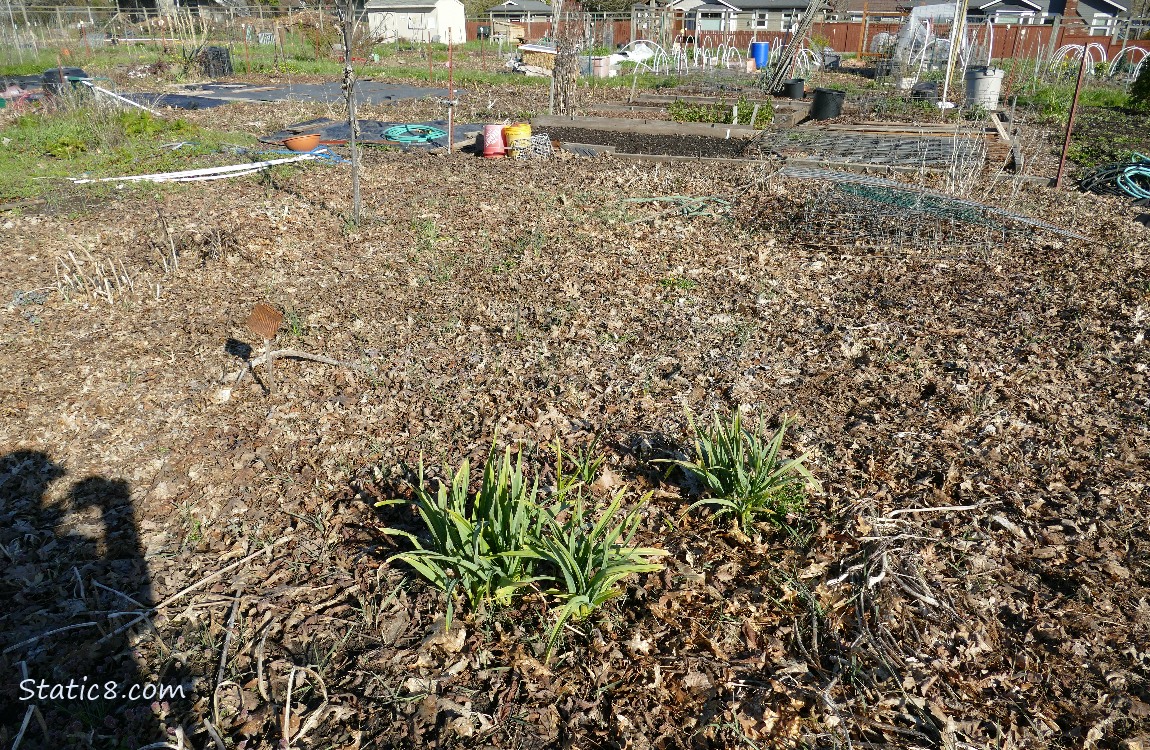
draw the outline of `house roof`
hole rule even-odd
[[[1094,11],[1113,14],[1126,13],[1130,8],[1113,0],[1095,0],[1095,2],[1090,2],[1090,0],[1080,0],[1079,7],[1079,15],[1086,19],[1088,17],[1081,12],[1082,5],[1085,5]]]
[[[734,0],[735,4],[742,10],[750,11],[753,10],[795,10],[804,11],[808,6],[807,0]]]
[[[1045,2],[1037,2],[1033,0],[986,0],[971,9],[985,12],[1000,13],[1018,12],[1022,13],[1046,11],[1049,9],[1049,0]]]
[[[552,13],[552,7],[546,3],[536,0],[507,0],[507,1],[489,8],[488,13],[493,13],[497,15],[511,13]]]
[[[837,11],[841,13],[851,13],[858,14],[865,9],[870,15],[881,14],[896,17],[907,13],[912,9],[919,6],[938,4],[942,2],[953,6],[953,1],[943,0],[847,0],[846,7]],[[969,6],[972,11],[989,0],[971,0]],[[1043,10],[1051,2],[1057,2],[1061,0],[1038,0],[1043,6]]]
[[[422,9],[433,9],[441,3],[459,2],[456,0],[367,0],[364,7],[366,12],[377,11],[406,11]]]
[[[706,8],[710,11],[739,11],[742,5],[736,0],[729,2],[726,0],[704,0],[702,3],[697,0],[676,0],[667,7],[683,10],[688,12]]]

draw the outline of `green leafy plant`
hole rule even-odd
[[[189,132],[193,130],[192,126],[182,119],[167,121],[155,117],[149,113],[138,109],[132,109],[119,114],[118,119],[125,135],[130,136],[141,136],[152,137],[163,134],[177,134]]]
[[[301,319],[298,312],[294,309],[290,308],[286,311],[285,322],[285,329],[287,334],[293,338],[298,340],[303,338],[307,333],[307,327]]]
[[[729,119],[730,108],[720,104],[696,104],[677,99],[666,107],[673,121],[683,122],[724,123]]]
[[[659,284],[669,290],[688,290],[693,289],[698,286],[698,282],[692,279],[681,277],[672,277],[660,279]]]
[[[434,250],[440,237],[439,227],[433,218],[427,217],[412,221],[411,227],[416,236],[418,249],[422,252],[428,252]]]
[[[440,481],[435,493],[428,491],[421,462],[414,502],[428,534],[422,536],[390,527],[386,532],[407,537],[416,548],[389,558],[404,562],[447,595],[447,623],[450,627],[457,591],[465,595],[473,611],[488,602],[505,607],[522,587],[545,580],[553,585],[544,593],[559,599],[558,616],[548,636],[548,658],[564,625],[589,617],[602,605],[623,593],[617,584],[629,574],[659,570],[663,566],[650,560],[667,553],[659,549],[631,546],[649,495],[617,521],[625,491],[621,490],[596,518],[588,509],[581,494],[570,491],[595,479],[604,459],[594,451],[598,440],[575,454],[573,473],[564,472],[562,448],[557,444],[557,491],[548,505],[537,504],[538,483],[529,486],[522,469],[522,454],[513,465],[509,448],[499,459],[493,446],[487,460],[479,492],[469,497],[469,464],[465,460],[447,481]],[[377,506],[399,504],[402,500],[387,500]]]
[[[754,119],[754,125],[761,127],[768,125],[773,122],[774,116],[773,104],[770,100],[757,103],[759,107],[757,114],[755,110],[755,104],[747,99],[745,95],[741,95],[736,103],[736,108],[732,110],[732,116],[728,118],[728,122],[735,120],[735,114],[737,110],[737,120],[734,124],[752,124],[752,116]]]
[[[1150,111],[1150,65],[1142,64],[1138,77],[1131,86],[1128,101],[1128,106],[1132,109],[1142,112]]]
[[[49,155],[63,159],[70,159],[80,153],[88,151],[88,145],[87,141],[70,135],[65,135],[47,144],[45,150]]]
[[[763,434],[761,421],[752,432],[744,427],[740,411],[736,408],[730,421],[724,421],[716,414],[712,426],[700,430],[688,412],[688,418],[695,435],[695,459],[691,461],[672,461],[704,485],[707,496],[690,505],[688,511],[701,506],[712,507],[716,518],[731,516],[745,532],[751,531],[755,522],[762,517],[777,525],[783,525],[788,514],[800,511],[805,505],[805,491],[807,487],[819,487],[818,482],[804,464],[810,453],[785,462],[778,457],[789,421],[785,419],[773,436],[768,438]]]
[[[733,106],[719,103],[692,103],[677,99],[666,108],[673,121],[726,124],[750,124],[753,116],[756,125],[766,125],[773,121],[773,105],[769,102],[760,102],[757,114],[755,110],[755,103],[751,102],[745,95],[741,95]]]
[[[481,486],[473,498],[469,498],[470,466],[465,459],[448,483],[440,480],[435,495],[427,489],[421,461],[415,504],[429,534],[429,540],[395,528],[388,531],[411,539],[417,549],[395,555],[390,559],[405,562],[448,596],[447,621],[451,619],[454,595],[458,589],[466,596],[473,610],[489,601],[499,605],[508,605],[517,590],[533,582],[529,555],[524,555],[530,541],[539,535],[541,517],[536,503],[537,483],[529,487],[522,470],[522,455],[513,466],[509,447],[499,461],[493,444],[485,466]],[[379,504],[395,504],[394,500]]]
[[[577,497],[573,503],[543,509],[541,532],[532,538],[531,551],[525,554],[546,562],[555,571],[550,577],[556,584],[545,593],[557,597],[561,603],[556,619],[548,635],[547,652],[549,656],[562,629],[567,622],[584,620],[607,602],[623,593],[617,584],[629,574],[658,571],[664,566],[649,559],[666,555],[665,551],[654,548],[630,546],[640,523],[640,514],[650,495],[644,496],[635,507],[616,523],[612,523],[621,508],[624,493],[621,489],[596,519],[591,516],[582,497]]]
[[[592,484],[597,478],[605,462],[605,457],[597,452],[598,436],[596,435],[591,444],[584,448],[579,448],[572,454],[568,454],[569,458],[567,464],[573,469],[569,474],[565,469],[564,454],[558,439],[555,444],[556,458],[556,496],[560,502],[573,490]]]

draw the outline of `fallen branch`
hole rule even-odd
[[[342,361],[293,349],[282,349],[280,350],[270,351],[253,359],[248,360],[232,380],[232,385],[217,392],[216,397],[219,402],[227,401],[231,395],[231,391],[238,387],[245,374],[253,370],[257,367],[278,358],[286,358],[307,360],[338,367],[343,367],[367,374],[371,374],[371,368],[356,363]]]
[[[952,512],[974,510],[981,509],[990,503],[979,503],[979,504],[960,506],[943,506],[912,508],[900,509],[890,512],[884,517],[877,520],[889,520],[895,516],[907,513],[938,512]]]
[[[35,705],[29,705],[18,733],[14,740],[11,750],[18,750],[36,707]]]
[[[203,722],[204,726],[214,742],[217,750],[226,750],[226,746],[222,738],[219,733],[211,722],[204,717]]]
[[[89,622],[75,624],[54,629],[28,639],[8,647],[1,653],[5,655],[20,648],[34,643],[44,638],[64,632],[91,627],[97,627],[98,623]]]
[[[321,675],[312,669],[293,665],[289,673],[282,729],[282,741],[287,750],[291,750],[293,737],[291,733],[291,697],[297,672],[301,675],[309,674],[317,680],[324,701],[311,714],[294,736],[294,740],[300,740],[317,725],[322,716],[322,712],[329,702],[329,698],[325,683]]]
[[[219,709],[219,696],[222,688],[231,687],[235,689],[239,696],[241,705],[243,701],[243,691],[241,686],[231,680],[227,680],[218,683],[212,694],[212,710],[213,718],[216,724],[221,725]]]
[[[294,539],[294,536],[289,535],[278,540],[267,547],[251,554],[182,589],[153,607],[141,613],[137,617],[109,633],[94,644],[98,646],[177,601],[189,593],[217,579],[221,576],[280,545]]]
[[[370,374],[371,369],[366,366],[355,363],[342,361],[323,356],[292,349],[282,349],[273,351],[251,360],[247,365],[254,367],[265,363],[268,357],[275,359],[284,358],[304,359],[334,366],[340,366]]]
[[[225,633],[224,641],[222,646],[216,681],[217,686],[223,683],[229,652],[233,638],[233,631],[240,601],[240,590],[237,586]],[[216,718],[218,724],[218,716]]]

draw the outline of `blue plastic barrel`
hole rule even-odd
[[[752,42],[750,46],[751,55],[754,60],[756,68],[761,70],[767,68],[769,64],[769,43],[765,42]]]

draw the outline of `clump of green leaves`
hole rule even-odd
[[[529,484],[523,473],[522,454],[513,464],[509,447],[500,458],[493,447],[488,457],[479,491],[469,497],[469,466],[467,460],[432,492],[427,487],[421,463],[414,503],[428,534],[424,537],[393,528],[387,531],[407,537],[416,548],[390,558],[404,562],[447,595],[447,620],[450,625],[455,593],[464,593],[473,611],[489,603],[505,607],[523,587],[540,582],[558,603],[557,617],[548,635],[547,655],[551,652],[565,623],[586,619],[607,602],[623,593],[618,583],[631,573],[652,572],[663,567],[651,559],[667,554],[661,550],[632,545],[648,495],[618,521],[625,492],[621,490],[601,512],[594,514],[582,492],[597,476],[605,460],[595,451],[597,440],[565,462],[561,445],[556,444],[556,489],[549,502],[539,502],[538,481]],[[396,504],[402,501],[390,500],[378,505]]]
[[[63,135],[58,138],[47,143],[44,149],[47,154],[60,159],[68,159],[72,158],[78,154],[88,150],[88,145],[87,141],[71,135]]]
[[[480,489],[473,498],[469,497],[470,467],[466,459],[451,476],[450,483],[440,481],[434,495],[427,489],[421,461],[415,504],[430,536],[428,540],[398,529],[389,530],[411,540],[416,549],[392,557],[409,565],[448,595],[448,621],[451,617],[453,594],[459,589],[474,610],[489,600],[497,604],[509,604],[515,591],[533,582],[530,562],[522,553],[539,533],[541,518],[535,501],[538,489],[537,482],[529,487],[523,473],[521,456],[513,465],[509,447],[499,461],[493,445],[486,464]]]
[[[133,109],[119,113],[117,119],[126,136],[141,136],[152,137],[162,135],[177,135],[193,132],[194,128],[184,119],[166,120],[155,117],[147,111]]]
[[[742,94],[733,106],[719,103],[693,103],[677,99],[667,106],[668,113],[674,121],[725,124],[750,124],[754,113],[755,125],[765,125],[773,121],[773,105],[769,102],[760,103],[758,113],[754,112],[755,104]]]
[[[710,427],[698,428],[689,413],[688,418],[696,436],[694,461],[672,461],[703,485],[705,496],[690,506],[689,510],[702,506],[713,508],[715,518],[732,517],[744,532],[750,532],[758,520],[765,519],[777,525],[783,525],[788,515],[802,510],[805,506],[807,487],[818,488],[818,482],[804,464],[810,453],[784,462],[779,456],[789,420],[785,420],[770,438],[763,433],[761,420],[752,431],[743,425],[741,413],[737,408],[729,420],[722,420],[717,413]]]
[[[770,100],[758,103],[759,111],[755,112],[756,103],[752,102],[745,95],[741,95],[731,110],[726,122],[734,124],[742,124],[751,125],[753,116],[755,126],[762,127],[773,122],[774,114],[773,104]]]
[[[547,640],[547,654],[551,652],[562,628],[569,621],[584,620],[604,604],[623,593],[617,584],[629,574],[659,571],[663,565],[649,560],[667,554],[664,550],[630,545],[639,526],[641,509],[650,497],[646,495],[620,522],[612,523],[620,510],[625,492],[620,490],[597,518],[592,517],[582,496],[577,495],[573,503],[542,509],[542,532],[533,539],[529,555],[548,564],[548,578],[555,583],[546,593],[562,602]]]
[[[730,107],[719,104],[704,104],[688,102],[677,99],[668,106],[668,113],[675,122],[724,123],[728,121],[730,113]]]
[[[597,451],[598,439],[597,434],[591,444],[584,448],[577,449],[573,455],[570,455],[565,466],[562,446],[557,440],[555,445],[556,455],[556,475],[557,497],[562,498],[571,492],[592,484],[597,478],[605,462],[605,457]],[[573,470],[568,474],[565,467],[569,467]]]

